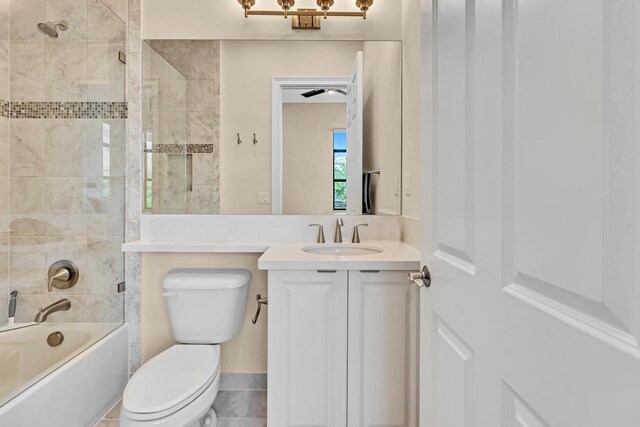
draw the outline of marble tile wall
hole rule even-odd
[[[131,241],[140,239],[140,223],[142,208],[142,93],[141,87],[142,79],[141,33],[141,15],[140,0],[128,0],[127,39],[127,66],[126,87],[128,108],[126,155],[126,208],[125,241]],[[126,253],[125,258],[125,275],[127,286],[125,297],[125,320],[130,326],[130,374],[134,373],[141,364],[140,304],[141,276],[141,253]]]
[[[193,150],[189,158],[175,158],[165,155],[154,155],[154,181],[158,173],[159,182],[152,185],[164,187],[161,191],[154,191],[153,213],[167,213],[214,214],[219,213],[219,197],[220,179],[219,175],[220,53],[219,41],[205,40],[150,40],[148,45],[156,52],[145,56],[145,79],[158,79],[161,70],[166,70],[158,56],[169,64],[167,96],[160,95],[158,100],[151,99],[149,104],[159,123],[166,123],[167,129],[156,130],[153,144],[189,144],[193,146],[204,145],[211,146],[212,150]],[[153,121],[153,117],[145,115],[144,125]],[[163,175],[162,170],[175,172],[173,176]],[[179,76],[183,76],[187,82],[185,86]]]
[[[124,238],[126,101],[125,96],[125,66],[119,61],[118,53],[125,50],[126,35],[125,24],[99,0],[3,0],[0,5],[8,5],[7,50],[0,45],[0,80],[6,76],[9,90],[0,89],[0,98],[10,101],[11,119],[0,117],[0,150],[8,155],[0,165],[0,193],[5,201],[0,209],[0,291],[3,280],[3,265],[7,266],[7,290],[19,291],[17,321],[31,321],[39,308],[63,297],[72,301],[71,311],[55,314],[55,321],[119,322],[123,320],[124,296],[117,293],[116,284],[124,279],[124,261],[120,248]],[[71,259],[81,271],[78,283],[72,289],[47,292],[46,272],[50,264],[60,259]],[[69,28],[56,39],[46,39],[35,27],[40,22],[61,19],[69,21]],[[10,50],[10,60],[3,64],[2,53]],[[7,292],[0,292],[0,312],[4,312],[3,298]]]
[[[9,129],[10,119],[2,113],[0,117],[0,324],[4,324],[7,320],[7,313],[9,285],[9,270],[10,236],[9,230],[10,206],[9,200],[10,194],[10,158],[9,154],[10,140]],[[0,100],[9,101],[9,76],[10,62],[9,51],[10,46],[9,35],[9,0],[0,0]],[[6,107],[6,103],[3,107],[3,112]]]
[[[146,147],[145,162],[151,159],[152,169],[145,163],[146,173],[152,176],[152,213],[184,213],[186,208],[186,196],[192,185],[192,176],[188,170],[193,158],[189,156],[186,147],[191,146],[187,130],[188,116],[187,78],[147,43],[142,44],[144,82],[143,87],[143,132],[145,140],[152,147]],[[184,146],[183,150],[176,149]],[[148,205],[144,208],[149,209]]]

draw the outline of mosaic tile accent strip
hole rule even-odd
[[[145,150],[145,152],[149,152],[157,154],[206,154],[214,152],[214,144],[154,144],[151,150]]]
[[[7,118],[11,117],[10,116],[10,110],[11,106],[9,101],[1,100],[0,98],[0,116]]]
[[[128,116],[128,106],[127,102],[13,102],[0,100],[0,109],[3,117],[19,119],[126,119]]]

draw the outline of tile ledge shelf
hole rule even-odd
[[[122,246],[122,252],[153,253],[263,253],[270,247],[270,243],[264,242],[223,242],[217,241],[207,242],[203,241],[199,242],[177,241],[145,241],[139,240],[125,243]]]

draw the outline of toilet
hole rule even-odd
[[[212,427],[216,426],[216,415],[212,407],[218,391],[220,382],[220,343],[231,340],[242,328],[247,300],[251,273],[246,270],[218,269],[178,269],[170,271],[165,277],[163,284],[164,296],[168,309],[175,339],[179,343],[162,352],[146,363],[134,374],[125,388],[120,416],[120,426]]]

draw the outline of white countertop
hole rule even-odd
[[[122,244],[122,252],[161,253],[263,253],[269,248],[270,244],[265,242],[234,242],[212,241],[143,241],[139,240]]]
[[[277,243],[272,244],[258,261],[258,267],[262,270],[416,270],[420,269],[420,252],[414,248],[401,242],[393,241],[365,241],[361,245],[365,247],[371,246],[379,248],[384,252],[364,255],[319,255],[305,252],[301,249],[315,244],[308,242],[299,242]]]

